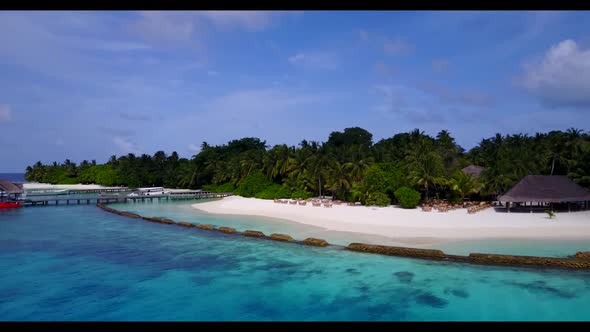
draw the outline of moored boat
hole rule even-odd
[[[18,208],[22,206],[21,205],[20,200],[24,191],[21,184],[16,184],[4,179],[0,179],[0,209]]]
[[[45,190],[29,190],[25,191],[24,195],[28,197],[35,196],[48,196],[61,195],[65,195],[69,194],[69,190],[67,189],[49,189]]]
[[[18,202],[0,202],[0,209],[18,208],[22,206],[20,202],[16,201]]]
[[[135,191],[126,196],[129,196],[127,197],[150,196],[160,196],[169,194],[170,192],[165,190],[163,187],[150,187],[148,188],[139,188]]]

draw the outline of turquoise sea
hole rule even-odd
[[[590,320],[590,272],[478,266],[382,256],[350,252],[333,247],[317,248],[147,222],[113,215],[92,205],[33,207],[0,211],[0,321],[102,321],[293,321],[455,321]],[[220,225],[241,225],[237,229],[255,228],[270,233],[275,230],[301,238],[306,233],[323,232],[317,229],[304,229],[298,225],[269,219],[214,216],[191,210],[187,201],[174,203],[140,203],[126,207],[145,215],[166,216],[172,219]],[[552,252],[567,251],[554,244]]]
[[[389,245],[396,245],[440,249],[450,254],[467,255],[472,252],[478,252],[502,254],[549,256],[554,257],[563,257],[574,254],[578,251],[590,251],[590,240],[553,240],[499,239],[462,240],[445,243],[411,245],[399,242],[394,239],[382,236],[368,235],[354,233],[330,231],[318,227],[270,218],[241,216],[217,215],[202,212],[189,206],[199,201],[194,202],[164,201],[154,203],[146,203],[142,202],[114,204],[112,206],[118,209],[133,212],[146,216],[167,217],[177,221],[187,221],[195,223],[210,223],[215,225],[233,227],[240,231],[249,229],[262,231],[266,234],[279,233],[289,234],[296,239],[304,239],[308,237],[316,237],[325,239],[334,244],[345,245],[354,242],[359,242]]]

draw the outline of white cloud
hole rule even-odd
[[[188,145],[188,149],[192,152],[197,153],[200,151],[200,147],[195,144],[192,144],[192,143]]]
[[[137,145],[137,144],[132,141],[127,137],[118,136],[114,136],[116,137],[113,137],[113,143],[124,153],[130,153],[139,154],[141,153]]]
[[[336,55],[332,53],[324,52],[301,52],[289,57],[288,60],[291,64],[306,67],[326,69],[336,69],[338,66],[338,61]]]
[[[252,30],[256,30],[264,28],[268,26],[272,23],[273,16],[278,14],[270,11],[201,11],[194,14],[200,15],[206,18],[219,27],[243,27]]]
[[[141,18],[132,25],[132,29],[144,36],[147,40],[172,41],[170,42],[187,41],[192,37],[195,29],[195,22],[191,18],[188,12],[164,11],[143,11],[139,13]]]
[[[0,105],[0,123],[3,122],[7,122],[11,120],[11,110],[9,106],[5,105]]]
[[[77,54],[71,49],[80,49],[77,45],[78,39],[71,38],[72,32],[62,32],[56,26],[63,17],[62,13],[56,13],[51,18],[42,13],[0,12],[0,62],[6,65],[24,67],[34,72],[52,76],[63,80],[83,76],[85,81],[88,81],[88,76],[93,75],[95,80],[99,73],[86,61],[92,56]]]
[[[524,87],[543,104],[550,107],[564,107],[568,106],[579,107],[586,107],[590,106],[590,49],[583,50],[579,48],[575,41],[569,39],[563,41],[549,49],[545,54],[542,60],[536,63],[525,65],[525,74],[521,81]]]
[[[384,52],[388,55],[401,55],[405,54],[410,53],[414,50],[412,46],[406,42],[398,38],[392,40],[392,39],[387,38],[384,42],[383,47]]]
[[[300,53],[297,54],[292,56],[288,58],[288,61],[294,64],[303,62],[305,59],[305,54],[301,53]]]
[[[219,73],[218,72],[213,70],[209,70],[208,72],[207,70],[207,75],[212,77],[214,76],[218,76]]]
[[[434,72],[438,73],[442,73],[447,71],[450,64],[450,63],[448,60],[444,59],[436,59],[432,61],[431,65]]]
[[[274,11],[143,11],[139,12],[140,18],[132,25],[132,29],[141,34],[147,39],[174,42],[189,41],[198,32],[211,25],[216,28],[223,29],[241,28],[251,31],[261,30],[271,26],[274,20],[285,13]],[[288,11],[287,14],[295,14]]]

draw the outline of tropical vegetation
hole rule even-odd
[[[404,186],[404,198],[417,196],[408,190],[416,191],[422,201],[435,198],[459,201],[474,198],[491,197],[505,192],[523,177],[530,174],[551,175],[565,175],[581,185],[590,188],[590,134],[577,129],[534,134],[497,135],[482,140],[468,151],[458,145],[448,131],[443,130],[433,137],[417,129],[373,142],[373,135],[365,129],[354,127],[331,133],[325,142],[303,140],[296,147],[283,144],[271,146],[258,138],[250,137],[234,140],[222,145],[212,146],[205,142],[201,146],[200,152],[190,158],[182,158],[175,152],[168,154],[161,150],[153,154],[111,156],[104,165],[84,160],[79,165],[67,159],[62,163],[45,164],[38,162],[26,168],[26,180],[49,183],[93,183],[110,186],[119,185],[132,187],[161,186],[172,188],[198,188],[220,192],[231,192],[248,197],[273,198],[304,198],[318,196],[331,196],[341,200],[381,206],[400,203],[396,192]],[[486,168],[477,179],[460,171],[468,165],[478,165]]]
[[[421,197],[419,192],[413,189],[406,187],[402,187],[395,191],[395,196],[399,203],[401,207],[411,209],[417,206],[419,202]]]

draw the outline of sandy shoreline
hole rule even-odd
[[[566,213],[558,213],[556,218],[550,220],[545,213],[511,213],[497,212],[493,209],[487,209],[474,214],[467,214],[465,208],[444,213],[436,212],[423,212],[418,209],[408,210],[395,207],[380,208],[359,206],[355,207],[341,205],[330,208],[284,204],[278,204],[268,200],[232,196],[218,200],[193,204],[192,207],[207,213],[271,217],[319,227],[329,230],[381,236],[397,239],[422,239],[425,243],[436,239],[444,241],[449,240],[496,238],[549,239],[590,239],[590,211]]]

